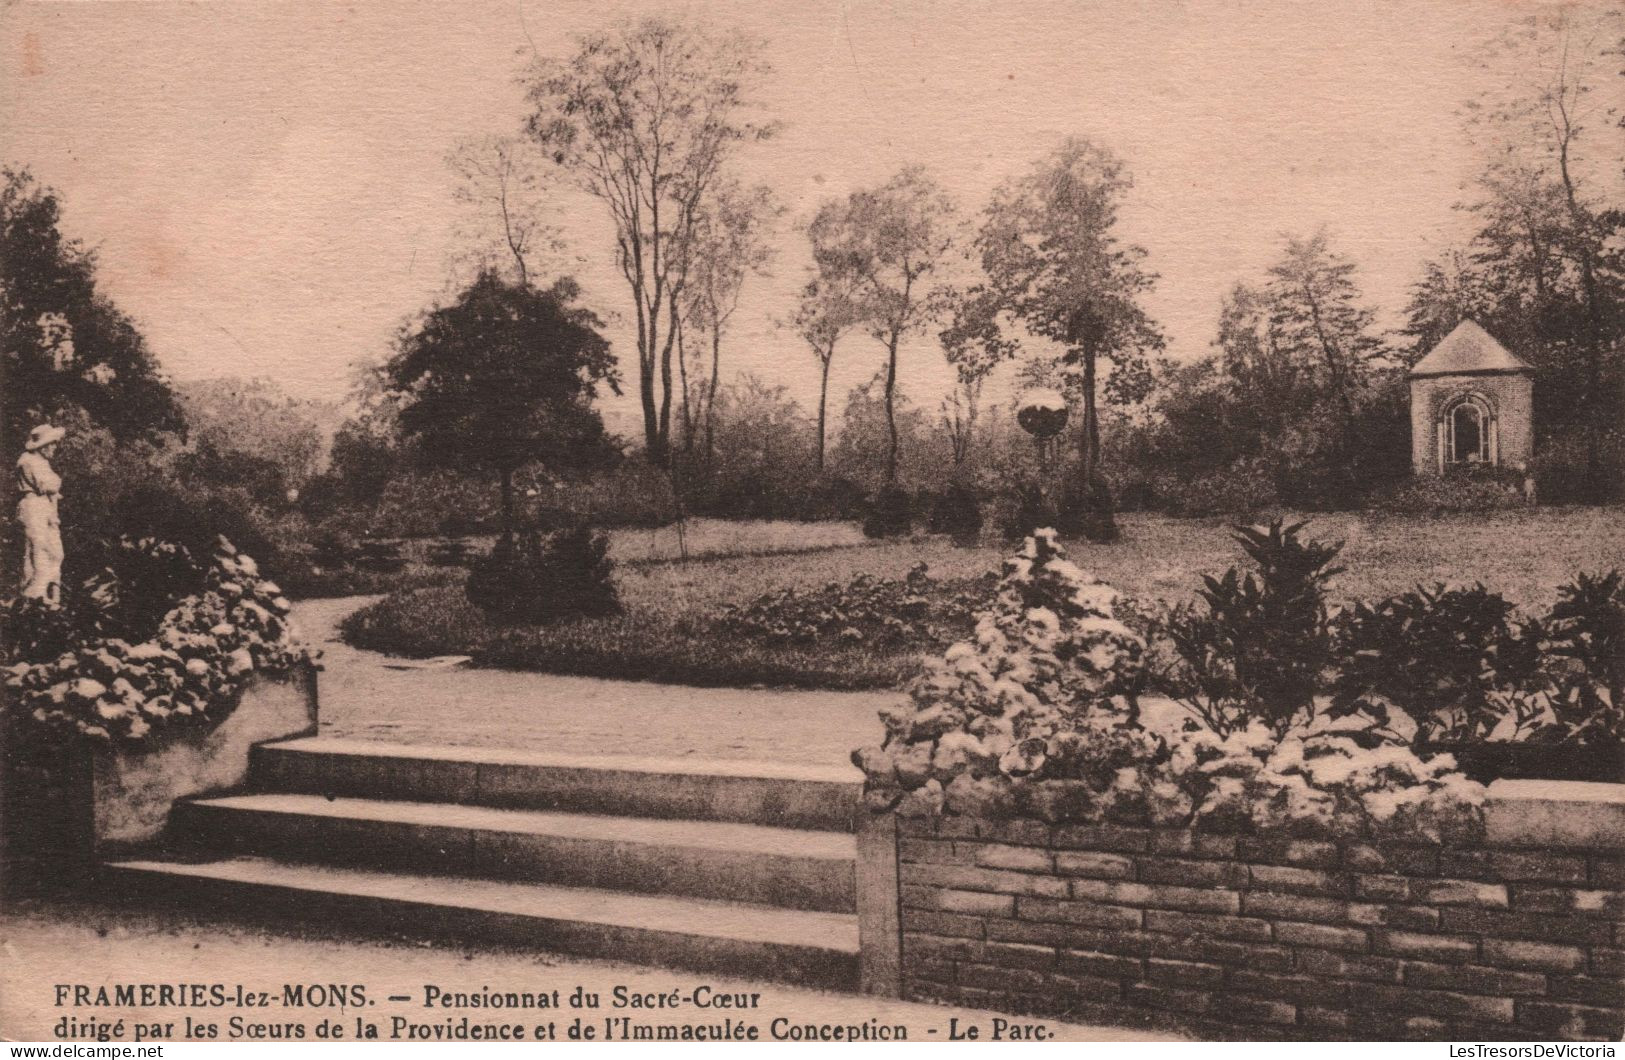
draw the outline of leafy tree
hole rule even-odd
[[[886,370],[883,366],[873,378],[850,389],[842,415],[841,429],[832,448],[830,461],[835,474],[880,492],[900,483],[910,489],[941,481],[941,472],[949,466],[949,454],[937,444],[928,413],[912,404],[903,388],[894,385],[890,402],[886,394]],[[893,430],[902,442],[895,468],[889,469],[880,457],[885,453]]]
[[[1355,265],[1332,250],[1324,232],[1306,239],[1287,237],[1282,253],[1262,284],[1237,283],[1222,298],[1213,355],[1200,361],[1161,372],[1155,422],[1138,433],[1135,454],[1142,468],[1160,477],[1164,503],[1181,511],[1244,510],[1276,500],[1307,508],[1340,508],[1362,503],[1373,489],[1409,474],[1406,390],[1402,372],[1387,363],[1388,351],[1374,333],[1373,312],[1360,298]]]
[[[854,277],[838,269],[830,275],[818,275],[803,287],[792,325],[797,333],[806,343],[820,364],[820,385],[816,432],[817,468],[821,472],[825,469],[828,383],[835,352],[840,336],[859,323],[859,306],[851,286]]]
[[[884,393],[887,427],[885,482],[893,485],[897,479],[899,439],[895,407],[899,347],[904,338],[925,328],[937,316],[943,288],[937,278],[947,263],[955,238],[955,209],[946,194],[920,167],[907,167],[879,188],[855,191],[845,200],[825,202],[807,229],[819,275],[834,287],[851,291],[860,325],[885,348]]]
[[[419,457],[426,462],[459,469],[480,468],[498,476],[504,530],[515,528],[513,476],[522,465],[538,460],[554,472],[588,468],[608,462],[615,454],[592,402],[601,383],[619,393],[619,382],[608,342],[600,333],[601,321],[590,311],[575,304],[579,287],[566,277],[546,290],[510,283],[486,271],[450,305],[434,308],[400,334],[396,352],[383,369],[389,390],[400,400],[399,423],[403,435],[417,443]]]
[[[683,383],[684,449],[691,447],[696,433],[703,434],[705,460],[710,461],[714,450],[715,406],[720,377],[720,358],[723,336],[739,304],[744,282],[751,274],[764,275],[774,253],[770,241],[775,221],[784,211],[764,185],[747,190],[733,180],[721,180],[700,205],[686,253],[684,295],[673,292],[673,315],[677,323],[678,360]],[[685,340],[690,330],[709,338],[710,357],[702,388],[691,412]]]
[[[1386,354],[1382,341],[1373,334],[1375,312],[1361,303],[1361,293],[1355,280],[1356,264],[1332,250],[1327,232],[1323,228],[1308,238],[1288,236],[1282,258],[1270,268],[1265,293],[1268,309],[1269,342],[1277,356],[1314,381],[1347,411],[1352,408],[1354,392],[1374,362]]]
[[[1413,288],[1406,331],[1414,340],[1413,357],[1425,353],[1450,326],[1471,316],[1536,367],[1536,428],[1545,451],[1582,453],[1585,467],[1573,499],[1598,500],[1619,489],[1620,467],[1608,465],[1607,450],[1625,446],[1619,423],[1625,400],[1625,273],[1618,248],[1625,243],[1625,218],[1617,208],[1622,164],[1617,93],[1609,90],[1622,73],[1621,12],[1557,7],[1519,19],[1479,61],[1489,87],[1465,106],[1466,129],[1485,157],[1475,196],[1460,206],[1477,221],[1472,241],[1428,264],[1423,280]]]
[[[999,186],[987,208],[976,242],[991,301],[982,316],[993,310],[1004,324],[1061,347],[1061,360],[1075,372],[1083,406],[1081,478],[1085,492],[1104,497],[1100,472],[1099,363],[1104,357],[1113,368],[1105,385],[1107,401],[1127,404],[1144,398],[1152,381],[1149,358],[1163,347],[1163,336],[1139,303],[1156,279],[1144,267],[1145,249],[1120,242],[1115,230],[1121,201],[1133,184],[1121,161],[1108,150],[1085,139],[1069,138],[1022,176]],[[1108,505],[1100,536],[1112,536]]]
[[[756,85],[767,72],[758,42],[738,34],[720,34],[670,20],[652,18],[581,38],[574,54],[566,60],[538,60],[523,79],[530,105],[527,128],[545,154],[608,208],[616,232],[616,260],[633,296],[639,358],[639,390],[648,458],[663,467],[669,458],[673,388],[672,357],[681,317],[674,307],[685,296],[689,255],[707,195],[716,185],[724,163],[741,143],[769,138],[774,127],[750,117]]]
[[[14,457],[34,423],[67,417],[79,410],[123,440],[150,431],[175,430],[181,426],[180,410],[134,323],[96,288],[94,254],[59,231],[61,205],[55,190],[40,186],[26,170],[4,169],[0,201],[0,347],[3,351],[5,385],[0,392],[4,418],[0,449]]]

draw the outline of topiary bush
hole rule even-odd
[[[608,557],[608,537],[578,524],[544,537],[534,531],[501,536],[490,554],[474,563],[465,588],[470,601],[497,621],[512,624],[547,624],[576,617],[614,614],[621,610],[613,578],[613,562]]]
[[[884,487],[874,497],[863,523],[863,533],[870,538],[884,538],[906,536],[912,528],[912,504],[908,494],[893,483]]]
[[[983,520],[977,492],[969,485],[956,481],[934,502],[927,525],[930,532],[950,535],[954,543],[961,547],[974,547],[978,542]]]

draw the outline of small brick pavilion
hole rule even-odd
[[[1453,468],[1481,464],[1527,472],[1533,449],[1532,409],[1533,369],[1473,321],[1466,319],[1409,371],[1413,467],[1416,475],[1440,475]]]

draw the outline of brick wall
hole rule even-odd
[[[1619,1039],[1625,1031],[1625,854],[1615,843],[1559,847],[1490,843],[1477,847],[1309,841],[1197,834],[1181,830],[949,818],[897,819],[895,835],[902,996],[1033,1014],[1135,1025],[1181,1026],[1207,1036],[1325,1039]]]

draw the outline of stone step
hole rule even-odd
[[[858,982],[858,935],[854,915],[800,911],[738,903],[524,883],[283,862],[272,859],[239,857],[196,863],[168,860],[126,860],[103,865],[115,892],[193,912],[205,904],[226,912],[290,918],[300,922],[327,920],[362,929],[511,945],[529,945],[576,955],[743,976],[753,976],[838,990],[854,990]]]
[[[255,747],[250,782],[258,790],[341,796],[466,803],[490,806],[749,823],[788,828],[852,831],[861,795],[861,775],[856,769],[720,759],[700,760],[612,756],[592,757],[439,745],[406,745],[375,741],[311,737]]]
[[[731,900],[805,910],[854,912],[856,839],[848,833],[786,829],[732,822],[657,819],[317,795],[272,793],[205,798],[176,803],[171,819],[174,840],[193,849],[219,854],[253,854],[300,860],[551,883]]]

